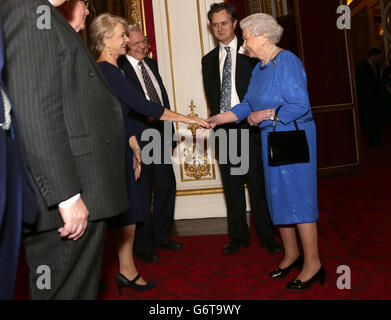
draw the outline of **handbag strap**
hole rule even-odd
[[[281,104],[279,107],[278,106],[275,112],[275,116],[273,122],[273,131],[277,130],[276,129],[276,126],[278,114],[282,106]],[[296,130],[299,130],[296,120],[294,120],[294,123]]]

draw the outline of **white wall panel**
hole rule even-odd
[[[153,0],[154,15],[157,51],[160,72],[168,92],[172,108],[176,111],[185,114],[190,114],[189,104],[192,100],[197,107],[196,112],[200,117],[207,118],[208,114],[207,103],[203,87],[201,64],[201,58],[216,46],[213,36],[210,32],[207,14],[212,3],[222,1],[204,0]],[[181,165],[175,163],[183,164],[184,160],[183,153],[179,151],[179,155],[174,162],[174,167],[177,183],[177,190],[181,191],[185,190],[190,191],[190,195],[176,197],[175,219],[184,219],[226,216],[226,207],[223,194],[221,192],[222,185],[217,163],[214,163],[214,168],[211,175],[197,180],[186,176]],[[191,131],[186,129],[186,125],[178,124],[175,129],[187,132],[190,137]],[[216,191],[212,194],[195,194],[207,189]],[[211,150],[208,150],[208,155],[211,156]],[[211,165],[213,160],[209,159]]]

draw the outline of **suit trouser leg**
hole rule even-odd
[[[142,199],[139,200],[144,202],[144,206],[145,210],[144,215],[144,221],[137,224],[135,233],[134,246],[134,252],[142,252],[152,250],[153,245],[152,242],[152,227],[151,204],[152,189],[153,169],[153,164],[145,165],[144,163],[142,166],[142,173],[140,179],[140,186],[142,194]]]
[[[176,192],[176,182],[172,164],[156,164],[153,166],[154,172],[153,182],[155,187],[155,192],[153,202],[152,227],[153,233],[153,240],[154,244],[161,244],[169,239],[169,233],[172,226],[174,215]]]
[[[75,241],[61,238],[57,230],[26,234],[24,240],[27,261],[30,271],[30,295],[31,299],[47,299],[66,300],[97,299],[101,271],[104,240],[106,224],[103,220],[98,222],[89,222],[88,226],[85,233],[79,240]],[[46,271],[37,274],[37,270],[40,266],[44,266],[44,270],[50,269],[50,276],[49,280],[42,278],[47,275]],[[45,280],[49,281],[49,285]]]
[[[22,168],[18,152],[17,141],[6,135],[6,161],[7,165],[6,172],[6,200],[4,213],[0,229],[0,300],[12,299],[13,295],[19,255],[22,224],[22,175],[21,177]]]
[[[259,240],[261,241],[274,239],[274,231],[267,204],[265,189],[265,183],[262,162],[262,149],[260,144],[257,144],[250,136],[250,146],[249,169],[247,179],[249,190],[251,210],[253,215],[255,229]]]
[[[228,232],[231,241],[238,242],[249,242],[249,230],[246,218],[246,204],[244,183],[245,181],[245,176],[241,175],[231,175],[231,166],[228,164],[219,164],[223,185],[227,209]]]

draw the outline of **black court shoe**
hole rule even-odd
[[[306,281],[302,281],[296,278],[295,278],[286,285],[287,289],[296,290],[303,290],[308,288],[314,283],[319,280],[320,284],[324,284],[325,280],[326,272],[323,266],[321,266],[321,267],[315,275],[308,280]]]
[[[155,282],[150,282],[145,285],[140,285],[136,284],[136,281],[140,279],[141,276],[138,274],[134,279],[130,281],[124,276],[120,273],[117,273],[116,278],[116,282],[119,292],[120,296],[122,294],[120,290],[124,287],[130,287],[138,291],[140,291],[144,292],[156,287],[157,283]]]
[[[284,277],[290,272],[292,268],[297,267],[299,271],[302,269],[304,263],[304,259],[303,256],[300,255],[292,264],[285,268],[281,268],[279,267],[277,268],[269,274],[269,277],[275,279]]]

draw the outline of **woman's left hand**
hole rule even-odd
[[[135,150],[137,151],[133,151],[133,168],[135,179],[136,180],[138,180],[140,178],[141,174],[141,166],[142,162],[141,157],[141,150]]]
[[[270,119],[270,111],[268,110],[259,110],[261,111],[251,112],[247,119],[248,123],[252,126],[256,126],[262,121]]]

